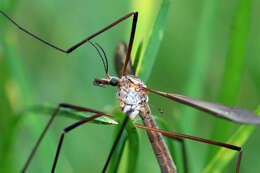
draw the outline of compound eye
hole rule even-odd
[[[117,86],[119,82],[119,78],[115,77],[112,77],[110,80],[110,85],[115,86]]]

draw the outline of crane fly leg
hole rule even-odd
[[[133,15],[135,15],[134,16],[133,25],[137,25],[136,24],[136,22],[135,22],[137,19],[138,12],[135,11],[128,14],[120,18],[111,24],[107,26],[95,33],[89,36],[83,40],[78,43],[77,43],[68,49],[64,49],[59,47],[54,44],[43,39],[29,31],[18,24],[10,17],[4,12],[1,10],[0,9],[0,14],[13,24],[20,30],[24,32],[32,37],[49,46],[57,50],[66,54],[68,54],[70,53],[88,41],[92,39],[102,33],[108,30],[114,26],[120,23]],[[133,26],[132,25],[132,29],[134,27],[132,30],[130,39],[128,51],[129,51],[129,56],[131,51],[134,36],[135,26]]]
[[[135,125],[136,127],[160,133],[165,136],[170,138],[174,138],[178,137],[179,138],[183,138],[187,139],[204,143],[206,143],[217,146],[222,147],[229,149],[234,150],[239,152],[238,160],[236,165],[236,169],[235,173],[239,173],[240,164],[242,155],[242,148],[234,145],[218,142],[205,139],[197,137],[181,134],[173,132],[171,132],[159,129],[152,128],[140,125],[140,124],[135,123]]]
[[[63,142],[65,135],[66,134],[72,130],[86,123],[99,117],[104,116],[104,113],[99,113],[95,115],[90,117],[77,122],[65,128],[62,133],[60,137],[59,143],[57,149],[54,161],[53,163],[52,170],[51,172],[54,173],[55,171],[55,170],[59,156],[60,152]]]
[[[39,146],[42,140],[50,126],[53,123],[54,119],[62,107],[63,108],[67,108],[72,109],[78,111],[89,112],[94,113],[101,116],[101,113],[103,117],[103,115],[110,116],[109,114],[92,109],[78,106],[73,105],[69,104],[66,104],[62,103],[61,105],[60,103],[54,111],[41,134],[33,148],[32,151],[29,156],[21,172],[24,173],[27,169]],[[91,121],[93,118],[91,117],[88,119],[92,118]],[[84,121],[83,119],[82,121]]]

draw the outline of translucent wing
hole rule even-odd
[[[222,118],[238,123],[245,124],[260,125],[260,116],[258,116],[246,110],[238,108],[223,105],[223,104],[196,99],[176,94],[172,94],[158,91],[146,88],[144,89],[148,91],[157,94],[175,101],[184,104],[191,106],[195,108],[211,114],[216,116]]]
[[[117,75],[119,76],[121,75],[121,71],[124,65],[126,59],[127,53],[128,48],[126,43],[124,42],[120,42],[117,47],[115,53],[114,63]],[[125,73],[128,74],[133,74],[132,64],[131,57],[129,61],[130,64],[128,65]]]

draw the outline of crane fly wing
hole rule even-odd
[[[114,56],[115,54],[114,63],[117,75],[120,76],[126,59],[127,53],[128,48],[126,43],[124,42],[120,42],[117,47]],[[131,58],[129,59],[129,63],[126,69],[125,74],[133,74],[133,70]]]
[[[180,103],[188,105],[198,109],[216,116],[222,118],[238,123],[245,124],[260,125],[260,117],[246,110],[239,108],[232,107],[223,105],[223,104],[196,99],[176,94],[172,94],[158,91],[146,88],[143,88],[148,91],[159,95],[170,99]]]

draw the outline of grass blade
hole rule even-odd
[[[24,116],[28,114],[38,114],[49,115],[49,116],[54,112],[57,107],[58,106],[50,105],[34,105],[36,106],[32,106],[24,110],[22,113]],[[58,114],[58,116],[61,116],[77,120],[80,120],[93,116],[93,113],[91,113],[81,112],[66,108],[60,108],[60,110]],[[117,122],[110,118],[106,116],[102,116],[92,121],[89,122],[91,123],[98,124],[109,125],[113,124],[114,125],[118,124]]]
[[[190,96],[196,98],[201,98],[205,84],[207,75],[207,67],[210,62],[211,58],[212,46],[213,44],[212,39],[214,36],[216,30],[215,26],[217,7],[220,1],[210,0],[202,2],[202,8],[200,20],[198,23],[198,31],[196,37],[195,48],[192,50],[193,54],[189,61],[192,61],[192,65],[190,71],[187,73],[191,74],[189,76],[188,83],[186,84],[185,95]],[[196,116],[194,116],[196,110],[185,106],[183,109],[182,115],[180,119],[180,126],[183,132],[187,134],[192,134],[195,128]],[[193,151],[193,147],[190,141],[187,141],[187,151],[189,154],[189,168],[195,172],[201,172],[203,167],[199,167],[197,163],[196,164],[197,153],[191,152]],[[201,156],[200,159],[204,159]],[[203,163],[203,160],[200,161]]]
[[[237,4],[234,21],[234,26],[231,33],[231,39],[225,66],[225,70],[223,76],[219,102],[226,104],[231,106],[235,104],[240,87],[243,74],[246,47],[247,43],[249,28],[250,22],[250,18],[252,2],[251,0],[239,0]],[[217,137],[219,140],[226,141],[229,134],[231,130],[232,124],[229,122],[218,119],[216,119],[211,137],[213,139]],[[209,159],[216,153],[216,149],[210,148],[209,153]]]
[[[5,58],[10,76],[14,84],[17,89],[19,98],[17,102],[19,102],[20,106],[16,111],[19,112],[21,107],[28,105],[32,105],[34,102],[34,97],[31,93],[31,84],[26,78],[26,71],[23,67],[22,62],[21,63],[22,58],[17,50],[16,33],[8,32],[4,29],[8,29],[7,20],[2,20],[1,18],[1,22],[4,21],[1,34],[3,34],[3,47]],[[15,137],[18,132],[17,127],[20,123],[18,122],[20,121],[24,122],[24,128],[28,128],[31,129],[32,135],[36,138],[42,132],[43,124],[38,122],[37,117],[31,117],[30,119],[26,119],[23,115],[16,120],[12,122],[15,122],[8,125],[10,133],[4,134],[5,136],[10,137]],[[39,151],[39,154],[43,156],[39,160],[44,163],[45,158],[51,158],[52,154],[48,152],[42,152],[45,151],[50,151],[55,144],[51,142],[48,144],[43,144],[41,145],[43,149]],[[11,142],[8,144],[3,144],[9,146],[7,147],[12,147],[17,141],[13,139],[7,139],[6,142]],[[10,3],[7,9],[8,13],[13,10],[12,8],[16,5],[14,0]],[[69,163],[64,155],[65,162],[64,167],[70,164]],[[39,165],[40,170],[44,170],[44,165]],[[15,168],[16,170],[21,168],[10,166],[10,169]],[[11,153],[8,154],[13,154],[12,158],[15,155],[18,153]],[[23,163],[17,163],[20,167]],[[16,151],[13,147],[11,151]],[[10,170],[5,172],[11,172]]]
[[[143,46],[143,42],[142,40],[138,46],[137,51],[135,57],[135,59],[133,65],[134,74],[136,74],[137,67],[139,63],[142,51]]]
[[[220,148],[214,158],[212,159],[204,170],[204,173],[210,173],[212,172],[217,173],[221,173],[223,170],[234,157],[238,155],[237,152],[223,148]],[[234,133],[234,135],[225,143],[232,144],[238,146],[243,146],[250,136],[256,127],[255,126],[243,125]],[[260,105],[257,110],[254,112],[258,115],[260,115]]]
[[[115,150],[112,157],[108,168],[108,172],[114,173],[112,172],[118,172],[119,167],[121,159],[122,158],[126,143],[127,139],[128,135],[127,137],[127,132],[125,131],[123,131],[122,135],[118,143],[118,145]],[[119,128],[114,131],[119,132],[120,126],[118,126],[118,127]],[[117,133],[114,134],[117,135]],[[115,136],[114,139],[116,138]]]
[[[0,94],[1,98],[0,100],[1,108],[0,112],[2,116],[0,117],[1,134],[2,138],[0,144],[0,154],[1,152],[0,161],[0,167],[2,172],[13,172],[14,170],[13,159],[13,155],[15,155],[14,151],[15,138],[17,137],[18,127],[21,118],[17,116],[16,112],[19,108],[17,93],[19,95],[17,83],[13,79],[14,75],[12,70],[9,65],[10,62],[8,57],[12,57],[12,59],[16,59],[16,53],[13,54],[13,50],[15,53],[15,50],[10,49],[8,41],[7,43],[8,38],[6,36],[7,31],[5,25],[6,27],[7,21],[0,15],[1,20],[0,21],[0,38],[2,38],[0,41],[0,49],[3,48],[3,53],[1,49],[0,52],[0,67],[1,71],[0,76]],[[18,0],[12,0],[8,1],[1,1],[0,4],[1,9],[10,14],[11,14],[18,2]],[[15,98],[11,96],[16,96]],[[15,89],[12,91],[10,90]]]
[[[158,14],[152,28],[153,28],[146,46],[144,52],[143,56],[141,57],[140,62],[137,67],[136,75],[142,79],[143,81],[147,81],[150,75],[152,68],[154,62],[157,56],[158,51],[160,46],[160,44],[163,38],[163,35],[166,24],[168,12],[170,4],[170,0],[163,0]]]
[[[138,132],[136,128],[131,120],[129,120],[126,125],[125,130],[126,128],[126,133],[124,132],[121,137],[121,139],[118,144],[117,148],[112,158],[111,163],[109,167],[109,172],[127,172],[131,173],[132,172],[136,172],[139,155],[139,144],[140,146],[139,140],[139,136]],[[118,121],[122,122],[125,118],[126,115],[120,111],[117,110],[113,112],[113,113]]]

